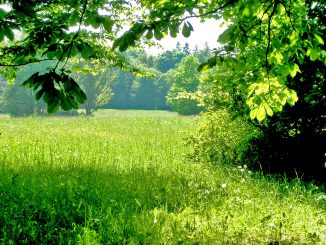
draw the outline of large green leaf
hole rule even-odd
[[[4,35],[11,41],[15,40],[14,39],[14,34],[11,28],[8,27],[4,29]]]
[[[1,8],[0,9],[0,19],[4,19],[6,17],[7,13],[6,11]]]
[[[189,26],[190,23],[189,22],[185,22],[182,29],[182,35],[187,38],[191,35],[191,31],[192,27]]]

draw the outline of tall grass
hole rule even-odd
[[[112,111],[108,114],[103,111],[95,118],[37,118],[13,119],[1,118],[0,126],[0,243],[5,244],[176,244],[266,244],[277,242],[284,244],[322,244],[326,241],[325,194],[313,185],[306,187],[299,181],[281,183],[250,172],[245,167],[237,168],[188,162],[184,156],[188,150],[182,139],[197,126],[197,119],[193,117],[181,117],[167,113],[132,112],[133,116],[128,116],[127,112]]]

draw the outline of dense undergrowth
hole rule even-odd
[[[279,242],[283,244],[323,244],[326,240],[326,196],[322,188],[311,184],[304,184],[299,180],[281,181],[251,172],[238,161],[238,165],[212,165],[202,161],[192,161],[186,156],[193,148],[182,143],[185,135],[194,130],[197,124],[197,119],[193,117],[178,117],[172,114],[159,113],[153,117],[147,113],[141,112],[130,117],[126,112],[111,111],[111,114],[102,113],[101,117],[87,118],[50,118],[0,119],[0,244],[7,244],[207,244],[270,244]],[[234,145],[238,135],[225,125],[225,132],[234,132]]]

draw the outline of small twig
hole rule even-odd
[[[78,30],[77,31],[75,35],[73,37],[71,41],[67,47],[63,50],[63,52],[60,57],[54,69],[55,70],[56,70],[59,64],[62,60],[64,56],[64,55],[69,49],[69,52],[66,59],[67,59],[65,63],[62,68],[63,69],[67,63],[68,60],[71,53],[72,48],[73,44],[73,43],[78,37],[81,30],[81,27],[84,16],[87,8],[88,0],[85,0],[83,7],[83,10],[80,17]]]
[[[178,20],[178,21],[182,22],[188,19],[193,18],[198,18],[203,17],[208,15],[213,14],[223,9],[229,5],[233,4],[239,1],[240,0],[231,0],[227,2],[221,6],[215,9],[199,15],[194,14],[189,16],[187,16],[183,18]]]
[[[17,67],[27,65],[33,63],[37,63],[45,61],[50,61],[55,59],[43,59],[41,60],[34,60],[30,61],[20,64],[0,64],[0,67]]]
[[[291,18],[291,13],[287,8],[284,2],[282,1],[280,1],[280,2],[283,6],[290,21],[291,26],[294,31],[297,32],[296,28],[294,26],[293,22]]]

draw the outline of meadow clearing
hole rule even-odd
[[[304,185],[300,180],[280,181],[251,172],[244,166],[222,166],[190,161],[187,156],[190,146],[184,143],[184,139],[196,128],[199,119],[195,117],[182,117],[170,112],[136,111],[123,111],[108,110],[99,112],[93,117],[8,118],[3,115],[0,119],[0,244],[326,244],[326,196],[321,188],[311,184]]]

